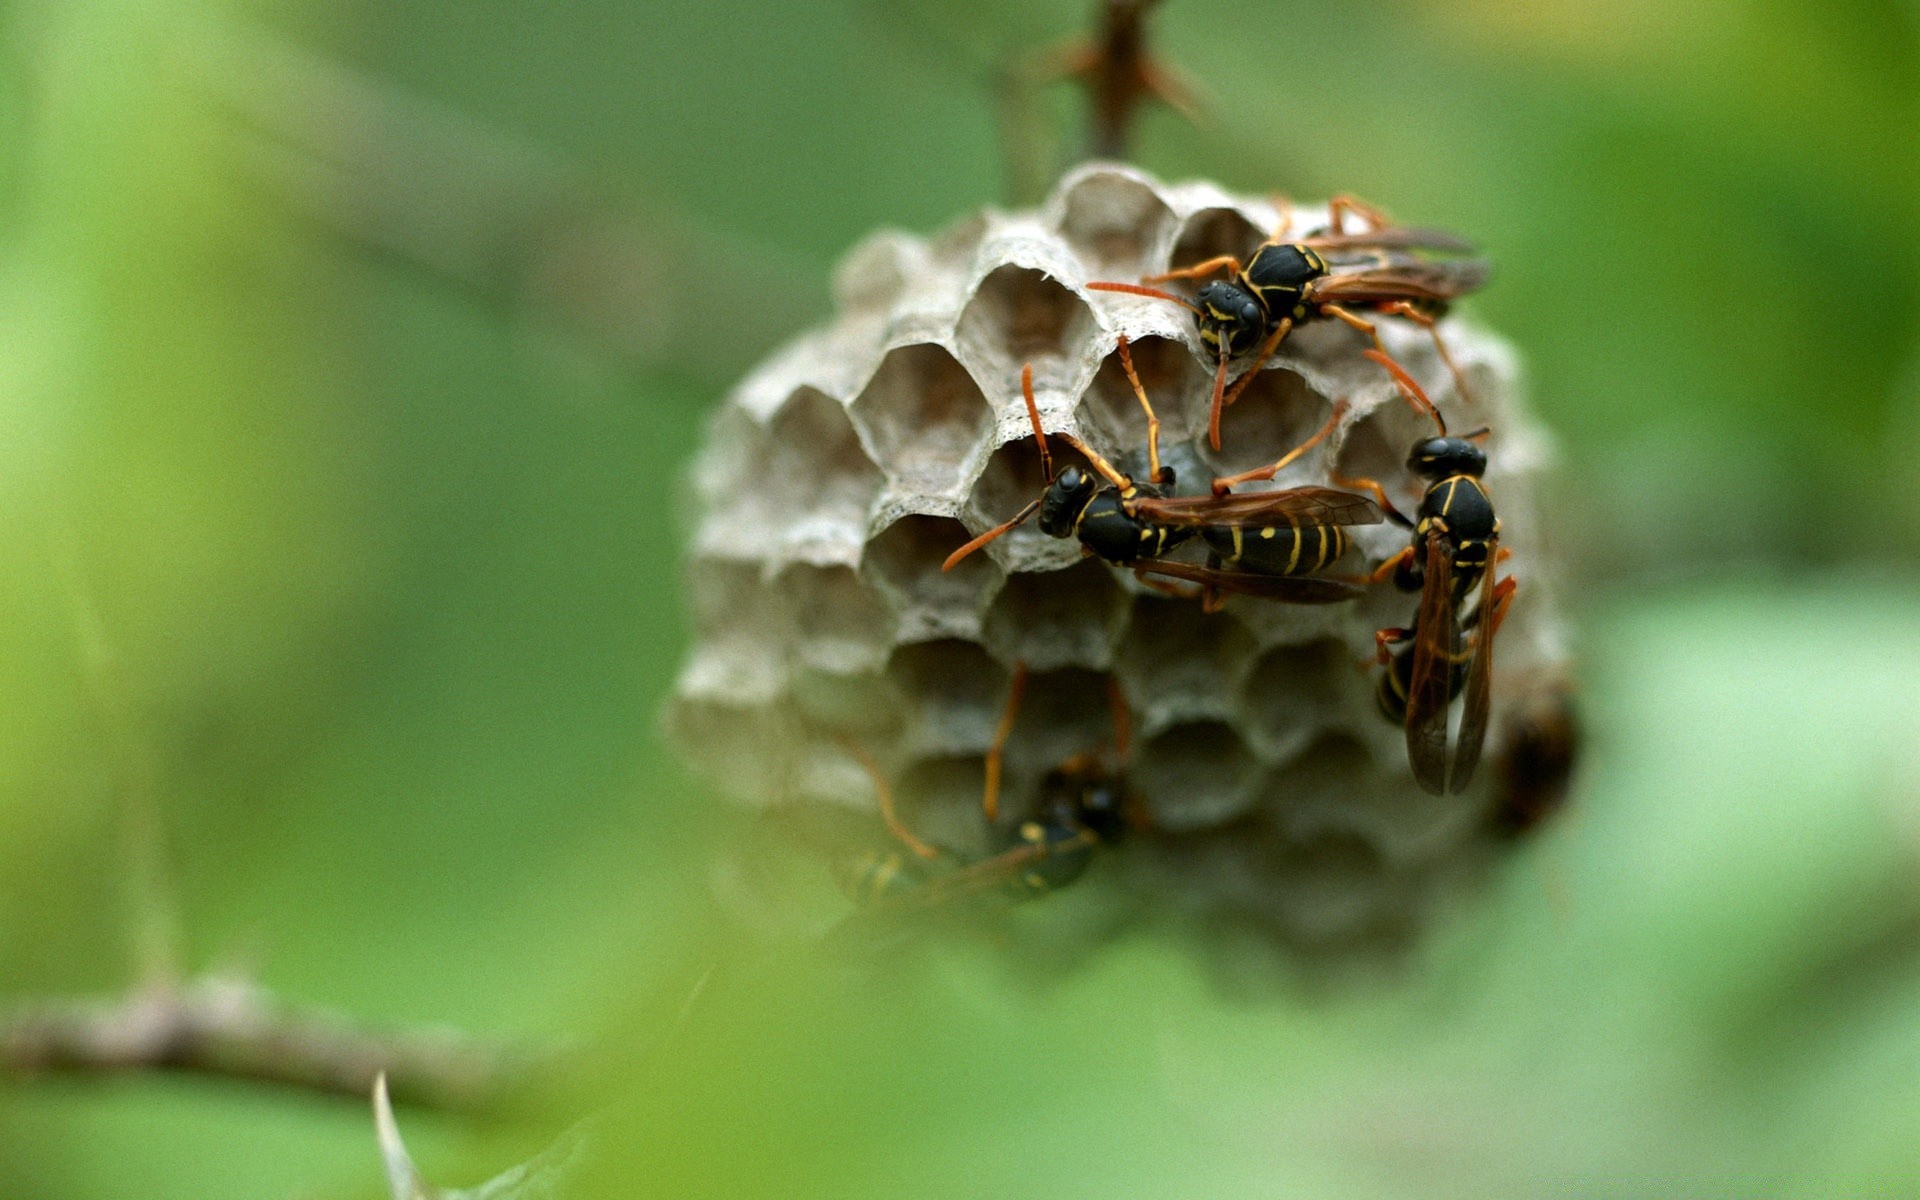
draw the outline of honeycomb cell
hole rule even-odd
[[[1112,767],[1123,728],[1131,727],[1131,715],[1124,710],[1116,712],[1116,703],[1124,704],[1125,696],[1115,697],[1109,687],[1109,677],[1098,671],[1072,668],[1030,673],[1004,755],[1010,776],[1022,782],[1010,788],[1002,803],[1010,812],[1023,812],[1029,784],[1034,784],[1047,772],[1079,756],[1096,755]]]
[[[1135,370],[1161,424],[1162,449],[1170,450],[1193,439],[1206,427],[1206,408],[1191,401],[1207,394],[1211,378],[1181,340],[1156,336],[1132,341],[1130,351]],[[1117,352],[1104,358],[1086,391],[1076,415],[1081,426],[1104,448],[1113,448],[1115,461],[1138,478],[1146,478],[1147,416],[1132,389]],[[1178,481],[1196,486],[1204,481],[1182,479]]]
[[[1070,666],[1106,669],[1127,612],[1127,594],[1113,577],[1111,568],[1097,560],[1085,559],[1066,570],[1012,575],[987,610],[981,631],[984,643],[1002,662],[1024,661],[1038,671]]]
[[[1396,401],[1378,405],[1349,423],[1334,457],[1334,472],[1345,477],[1375,479],[1385,485],[1396,506],[1409,513],[1416,506],[1424,485],[1405,467],[1410,449],[1418,440],[1438,433],[1432,421],[1415,413],[1408,405]],[[1411,507],[1402,501],[1411,497]]]
[[[1009,673],[975,641],[957,639],[902,645],[891,656],[884,672],[898,697],[904,729],[900,753],[910,756],[982,754],[990,743],[1007,701]]]
[[[962,311],[955,332],[956,342],[970,362],[992,373],[999,395],[1017,396],[1022,366],[1033,364],[1036,378],[1056,387],[1071,382],[1070,360],[1098,334],[1098,324],[1089,305],[1061,282],[1038,269],[1010,264],[989,272]]]
[[[796,388],[776,413],[769,426],[769,452],[766,459],[767,488],[785,494],[796,509],[811,513],[829,513],[861,524],[884,479],[863,448],[843,405],[813,387]]]
[[[918,343],[889,350],[872,379],[853,402],[849,413],[895,487],[924,492],[943,492],[958,487],[967,477],[983,437],[993,429],[993,411],[978,385],[954,356],[938,344]]]
[[[919,239],[895,230],[885,230],[871,236],[854,247],[835,269],[833,280],[834,297],[843,311],[853,313],[885,310],[899,300],[906,291],[932,268],[926,248]]]
[[[1170,257],[1169,269],[1180,269],[1223,255],[1232,255],[1243,262],[1265,240],[1269,231],[1257,227],[1240,212],[1232,208],[1208,207],[1195,212],[1182,223]]]
[[[1221,416],[1222,450],[1214,453],[1203,441],[1202,453],[1218,475],[1231,475],[1267,466],[1314,435],[1331,415],[1333,404],[1291,369],[1269,369],[1259,372]],[[1270,486],[1281,487],[1324,482],[1325,442],[1293,462]]]
[[[783,702],[737,703],[716,697],[706,698],[682,691],[670,704],[666,714],[668,737],[716,787],[737,801],[760,806],[787,792],[794,748],[798,740],[793,714]]]
[[[894,613],[896,639],[910,643],[946,638],[978,638],[986,606],[1001,584],[1004,575],[988,554],[978,552],[961,561],[952,571],[942,571],[943,561],[971,537],[963,524],[952,518],[910,514],[886,526],[868,544],[862,566],[863,574]]]
[[[787,603],[803,660],[812,664],[842,671],[876,670],[884,663],[894,639],[892,616],[885,604],[865,584],[852,567],[797,564],[782,570],[772,587]]]
[[[1291,757],[1307,745],[1330,714],[1353,711],[1372,681],[1360,669],[1347,642],[1324,637],[1303,644],[1274,647],[1259,656],[1240,684],[1240,709],[1250,736],[1268,758]],[[1319,756],[1339,762],[1338,745],[1328,744]]]
[[[1143,713],[1142,725],[1147,733],[1180,721],[1229,717],[1234,713],[1236,681],[1257,649],[1246,630],[1224,614],[1205,614],[1197,601],[1145,595],[1134,598],[1126,633],[1116,656],[1114,670],[1133,706]]]
[[[1274,844],[1264,858],[1261,876],[1273,881],[1273,911],[1290,939],[1311,945],[1323,945],[1351,941],[1379,921],[1382,905],[1390,899],[1393,883],[1386,862],[1372,844],[1357,834],[1330,832],[1299,839],[1285,838]]]
[[[1144,740],[1134,751],[1127,768],[1127,783],[1148,801],[1156,828],[1176,832],[1217,826],[1244,814],[1254,804],[1260,766],[1233,727],[1223,721],[1196,721],[1175,725]]]
[[[787,673],[787,689],[797,715],[811,727],[828,734],[853,737],[878,744],[889,741],[899,724],[897,701],[880,670],[850,669],[831,661],[821,663],[809,648],[803,648]]]
[[[690,560],[686,570],[695,628],[702,636],[715,641],[744,640],[771,649],[771,657],[782,657],[776,649],[791,640],[788,609],[778,592],[766,585],[763,567],[757,562],[703,557]]]
[[[981,757],[943,755],[916,758],[908,763],[893,782],[896,811],[903,824],[920,839],[969,859],[977,859],[988,853],[989,829],[981,804],[985,776]]]
[[[1174,214],[1145,178],[1123,170],[1095,166],[1066,179],[1049,210],[1054,225],[1083,264],[1089,278],[1129,280],[1149,271],[1149,263],[1174,224]]]

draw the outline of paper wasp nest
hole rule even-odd
[[[1270,485],[1328,484],[1330,471],[1378,478],[1407,513],[1423,490],[1404,465],[1409,446],[1434,430],[1404,403],[1357,333],[1330,319],[1304,325],[1226,416],[1221,454],[1204,437],[1213,368],[1186,310],[1165,301],[1086,290],[1088,280],[1128,280],[1223,253],[1246,256],[1276,224],[1273,205],[1199,184],[1165,185],[1133,169],[1094,164],[1067,177],[1040,211],[980,214],[929,240],[885,231],[853,250],[837,272],[838,319],[790,345],[744,380],[718,412],[695,470],[699,509],[687,573],[697,635],[668,714],[679,749],[725,791],[754,807],[814,803],[875,812],[875,792],[849,741],[882,763],[910,827],[964,859],[990,845],[980,808],[982,768],[1018,660],[1033,673],[1007,752],[1003,822],[1025,812],[1050,766],[1115,742],[1107,679],[1118,680],[1132,715],[1126,786],[1146,802],[1153,826],[1110,856],[1122,893],[1157,911],[1182,910],[1312,950],[1406,941],[1440,892],[1485,857],[1489,777],[1501,754],[1502,716],[1557,673],[1562,656],[1530,494],[1550,448],[1516,397],[1516,365],[1508,347],[1455,316],[1442,327],[1475,395],[1463,403],[1423,331],[1401,319],[1379,321],[1388,348],[1427,388],[1455,430],[1492,425],[1487,476],[1521,588],[1498,641],[1489,765],[1466,795],[1430,797],[1412,782],[1403,735],[1375,707],[1374,630],[1410,623],[1418,598],[1381,584],[1359,602],[1311,607],[1240,597],[1211,617],[1028,523],[943,575],[941,560],[975,533],[1012,515],[1044,486],[1018,381],[1030,361],[1047,429],[1074,433],[1135,476],[1144,476],[1145,420],[1116,359],[1116,335],[1127,335],[1183,490],[1268,462],[1323,424],[1339,398],[1352,406],[1338,430]],[[1342,564],[1355,575],[1409,543],[1406,531],[1389,524],[1352,530],[1367,557]],[[1295,230],[1324,226],[1325,209],[1298,209]]]

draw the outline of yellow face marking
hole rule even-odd
[[[1270,540],[1276,536],[1277,531],[1273,526],[1262,527],[1259,536],[1263,539]]]

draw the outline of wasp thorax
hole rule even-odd
[[[1478,477],[1484,474],[1488,461],[1483,450],[1473,442],[1461,437],[1439,436],[1425,439],[1416,444],[1410,454],[1407,463],[1408,469],[1420,477],[1435,480],[1457,475]]]
[[[890,849],[868,760],[889,786],[898,818],[945,857],[879,856],[870,882],[894,884],[1001,852],[1024,822],[1037,827],[1036,882],[1049,887],[1092,860],[1083,886],[1127,895],[1104,930],[1138,919],[1182,930],[1261,930],[1279,946],[1322,961],[1403,945],[1496,844],[1481,818],[1495,800],[1478,780],[1467,794],[1428,796],[1411,776],[1405,732],[1376,712],[1374,680],[1353,668],[1376,654],[1375,631],[1413,622],[1416,599],[1385,581],[1354,602],[1304,606],[1239,595],[1217,613],[1137,579],[1128,562],[1156,557],[1203,568],[1216,546],[1190,529],[1148,521],[1129,506],[1150,495],[1146,418],[1118,357],[1121,334],[1159,422],[1159,460],[1179,466],[1182,497],[1207,495],[1214,478],[1273,463],[1346,401],[1325,441],[1272,481],[1234,486],[1235,495],[1365,476],[1395,497],[1424,489],[1428,463],[1408,465],[1409,407],[1359,336],[1330,321],[1314,336],[1292,338],[1224,416],[1222,452],[1206,436],[1219,346],[1195,341],[1193,315],[1163,300],[1087,288],[1095,280],[1141,281],[1179,265],[1231,254],[1246,264],[1282,222],[1271,203],[1202,184],[1167,185],[1130,168],[1093,164],[1068,176],[1038,211],[988,211],[932,238],[886,232],[849,256],[839,278],[840,313],[759,366],[720,406],[694,474],[696,498],[686,573],[694,635],[667,722],[676,748],[722,791],[751,807],[821,815]],[[1423,329],[1382,315],[1380,338],[1455,427],[1501,429],[1494,461],[1435,452],[1431,470],[1489,469],[1519,590],[1500,636],[1489,767],[1499,760],[1508,708],[1563,660],[1532,499],[1546,438],[1515,398],[1513,354],[1479,328],[1449,316],[1444,336],[1474,395],[1462,400]],[[1043,423],[1139,479],[1130,501],[1070,450],[1043,494],[1029,466],[1032,422],[1018,380],[1027,362],[1042,374]],[[1200,291],[1220,340],[1235,354],[1255,351],[1269,325],[1246,284],[1216,273]],[[1025,700],[1006,740],[998,824],[982,817],[982,766],[1022,663]],[[1359,576],[1408,546],[1407,531],[1385,524],[1354,527],[1342,574]],[[1237,530],[1248,558],[1312,552],[1313,543],[1264,522]],[[1034,502],[1044,536],[998,537],[944,572],[944,560]],[[769,922],[814,907],[748,896],[739,911]],[[1276,251],[1260,266],[1296,276],[1312,264]],[[1061,772],[1081,755],[1098,756],[1105,778]],[[1301,205],[1294,228],[1325,227],[1326,209]]]

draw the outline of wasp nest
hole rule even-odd
[[[1301,327],[1225,416],[1221,453],[1205,437],[1213,367],[1188,311],[1164,300],[1088,290],[1089,280],[1131,280],[1221,254],[1247,255],[1278,222],[1274,206],[1200,184],[1166,185],[1130,168],[1096,164],[1066,177],[1040,211],[983,213],[930,240],[886,231],[853,250],[837,272],[838,320],[794,342],[742,382],[717,415],[695,470],[699,508],[688,573],[697,637],[670,704],[669,728],[681,751],[728,793],[755,807],[818,804],[875,812],[876,791],[855,745],[881,764],[910,828],[964,860],[995,845],[981,813],[982,766],[1018,662],[1032,673],[1006,754],[1003,822],[1029,811],[1048,768],[1116,741],[1108,682],[1117,681],[1131,714],[1125,786],[1150,812],[1150,828],[1114,857],[1123,894],[1255,927],[1296,948],[1404,941],[1439,894],[1493,843],[1486,785],[1438,798],[1413,784],[1402,732],[1375,705],[1374,630],[1410,624],[1418,598],[1382,584],[1358,602],[1308,607],[1238,596],[1213,616],[1026,524],[943,574],[950,552],[1036,497],[1044,484],[1019,382],[1031,362],[1042,418],[1143,478],[1146,423],[1115,354],[1123,333],[1163,425],[1163,454],[1185,487],[1267,463],[1323,425],[1339,400],[1349,405],[1333,434],[1270,485],[1328,484],[1331,474],[1376,477],[1409,513],[1423,490],[1404,463],[1411,444],[1434,431],[1401,397],[1358,333],[1331,319]],[[1550,447],[1518,400],[1516,363],[1506,345],[1455,317],[1443,329],[1473,396],[1463,400],[1422,329],[1391,316],[1378,322],[1389,351],[1424,384],[1454,428],[1492,427],[1486,476],[1520,588],[1497,647],[1490,759],[1501,755],[1504,715],[1547,686],[1563,659],[1530,498]],[[1354,575],[1409,544],[1405,530],[1385,524],[1351,530],[1366,558],[1342,565]],[[1299,209],[1294,229],[1324,225],[1325,210]]]

